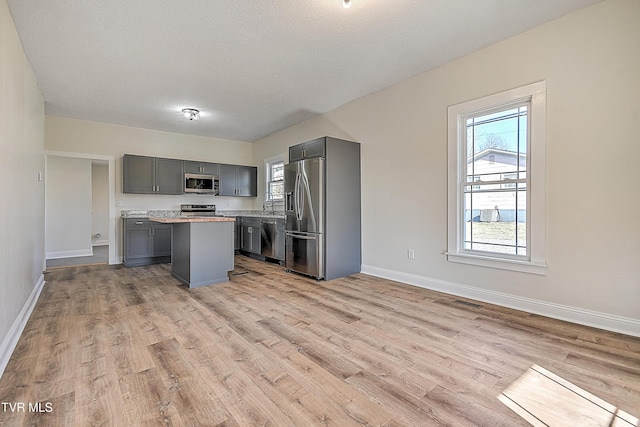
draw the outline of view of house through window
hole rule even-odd
[[[463,241],[462,250],[491,252],[520,256],[527,256],[527,165],[528,115],[529,101],[491,111],[465,116],[464,137],[467,161],[466,176],[462,183],[464,222]]]

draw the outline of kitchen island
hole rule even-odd
[[[172,246],[171,253],[172,275],[192,288],[228,281],[228,272],[234,270],[234,218],[224,217],[174,217],[160,218],[152,217],[148,219],[153,221],[172,225]]]

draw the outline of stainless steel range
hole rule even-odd
[[[216,214],[216,206],[213,204],[181,204],[181,216],[193,217],[196,216],[207,216],[205,217],[220,216]]]

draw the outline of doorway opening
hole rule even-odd
[[[95,156],[75,153],[55,152],[46,152],[45,211],[45,247],[46,269],[73,266],[99,264],[116,264],[115,235],[115,197],[114,158],[110,156]]]

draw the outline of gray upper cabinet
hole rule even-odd
[[[123,193],[154,194],[167,194],[174,195],[183,194],[183,161],[180,160],[131,155],[124,155],[123,160]]]
[[[298,144],[289,148],[289,162],[292,162],[305,159],[312,158],[321,157],[325,157],[325,153],[326,141],[325,137],[321,137],[313,140]]]
[[[216,163],[201,162],[193,161],[188,161],[184,160],[184,173],[197,173],[209,175],[219,175],[219,165]]]
[[[219,196],[249,196],[253,197],[257,196],[257,167],[236,165],[221,164],[219,167],[220,187]]]
[[[123,158],[123,193],[180,195],[184,193],[184,173],[215,175],[220,177],[219,196],[238,196],[257,197],[257,167],[251,166],[220,164],[215,163],[151,157],[125,154]]]
[[[237,195],[242,196],[257,196],[257,168],[249,166],[236,166],[236,184],[238,191]]]
[[[156,194],[171,194],[175,195],[184,193],[184,187],[183,166],[181,160],[172,159],[156,158]]]
[[[151,157],[124,155],[123,160],[123,193],[139,193],[146,194],[155,192],[155,158]]]

